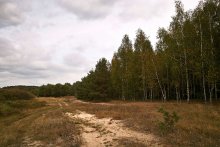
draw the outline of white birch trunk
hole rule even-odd
[[[157,80],[159,86],[163,97],[164,102],[166,99],[166,95],[165,95],[161,84],[159,78],[157,70],[155,63],[153,59],[151,59],[154,66],[155,73]]]

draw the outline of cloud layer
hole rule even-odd
[[[174,15],[174,4],[173,0],[160,0],[156,1],[152,0],[147,1],[145,0],[91,0],[82,1],[68,0],[0,0],[0,87],[5,86],[21,84],[32,85],[39,85],[49,83],[63,83],[68,82],[72,83],[84,76],[89,70],[95,66],[96,62],[99,58],[104,57],[111,59],[114,51],[116,51],[121,42],[122,37],[126,32],[134,41],[136,29],[142,28],[150,38],[154,46],[156,39],[156,32],[159,27],[167,27],[171,20],[171,16]],[[198,2],[185,0],[182,2],[186,5],[186,9],[194,8]]]
[[[106,0],[90,0],[82,1],[64,0],[60,0],[59,2],[61,5],[62,6],[69,11],[74,13],[76,15],[81,19],[90,19],[101,18],[107,16],[114,4],[116,0],[110,0],[112,1]]]
[[[23,22],[23,18],[22,13],[16,4],[15,4],[11,2],[4,1],[0,1],[0,27],[4,27],[12,25],[17,25]]]

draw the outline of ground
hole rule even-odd
[[[127,102],[115,101],[107,103],[93,103],[80,101],[73,97],[67,97],[63,98],[37,98],[31,101],[43,102],[47,105],[34,109],[28,109],[17,115],[13,115],[6,117],[2,117],[0,120],[0,146],[32,146],[36,147],[45,146],[67,146],[65,147],[74,146],[101,146],[173,146],[218,146],[220,142],[219,138],[220,134],[220,109],[219,105],[190,104],[186,104],[150,102]],[[173,131],[166,134],[161,134],[160,129],[158,129],[158,122],[163,119],[162,115],[157,110],[162,107],[169,112],[175,111],[180,116],[180,120]]]

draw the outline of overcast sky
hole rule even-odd
[[[124,34],[128,34],[133,42],[138,28],[143,29],[151,41],[153,46],[155,46],[156,40],[156,33],[159,27],[163,27],[167,28],[172,17],[175,13],[174,4],[174,0],[81,0],[0,0],[0,87],[14,85],[40,85],[50,83],[63,83],[67,82],[72,83],[82,78],[88,71],[94,67],[98,59],[104,57],[110,60],[113,54],[118,48]],[[182,0],[185,10],[194,9],[198,3],[198,0]]]

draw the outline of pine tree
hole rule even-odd
[[[127,100],[125,99],[131,97],[130,93],[129,92],[129,86],[132,80],[131,75],[131,68],[130,70],[131,64],[131,57],[133,53],[132,44],[128,36],[129,35],[125,35],[122,40],[121,46],[119,47],[118,52],[119,61],[120,65],[121,79],[121,95],[122,100]]]

